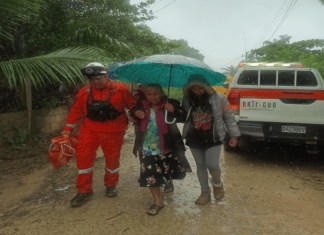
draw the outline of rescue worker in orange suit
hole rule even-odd
[[[83,205],[90,199],[93,194],[92,183],[94,164],[98,147],[101,146],[105,159],[105,171],[104,182],[106,189],[106,197],[117,197],[117,190],[116,186],[119,180],[120,153],[128,123],[125,109],[130,110],[134,108],[136,101],[126,85],[109,80],[107,73],[107,69],[100,63],[95,62],[89,64],[81,70],[82,74],[89,80],[89,85],[81,88],[77,95],[76,99],[68,115],[65,126],[61,134],[64,136],[70,135],[77,123],[82,119],[82,122],[79,131],[78,145],[76,151],[76,160],[78,172],[76,185],[78,193],[70,202],[71,207],[78,207]]]

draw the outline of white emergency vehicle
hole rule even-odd
[[[293,63],[247,63],[240,64],[240,68],[235,75],[228,91],[227,96],[233,110],[241,132],[241,143],[249,144],[252,141],[286,142],[294,144],[302,144],[319,146],[324,144],[324,83],[322,77],[316,69],[308,68],[303,68],[301,64]]]

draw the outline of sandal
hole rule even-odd
[[[159,206],[155,204],[152,204],[147,211],[147,214],[153,216],[157,215],[159,212],[159,211],[163,209],[164,205],[165,204],[163,204]]]

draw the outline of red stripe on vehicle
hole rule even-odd
[[[232,88],[230,92],[230,93],[235,92],[239,92],[240,99],[241,98],[249,98],[270,99],[277,99],[288,98],[309,99],[324,100],[324,91],[304,90],[284,90],[264,89],[260,90],[252,89],[238,89]]]

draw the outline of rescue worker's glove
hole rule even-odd
[[[67,130],[63,130],[61,133],[61,136],[64,137],[69,137],[71,135],[71,131]]]

